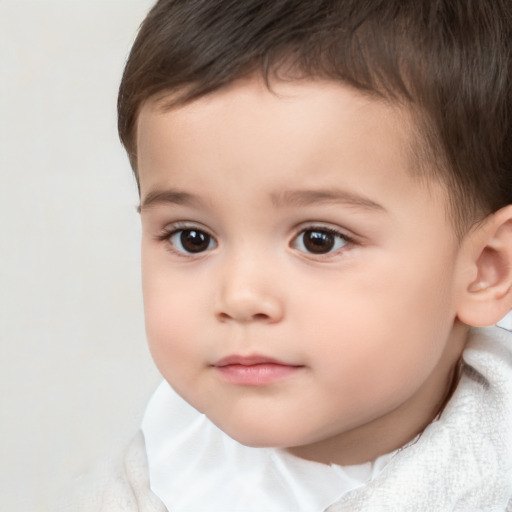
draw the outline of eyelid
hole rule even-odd
[[[166,224],[155,237],[158,239],[163,239],[167,238],[171,234],[173,234],[179,231],[188,229],[202,231],[210,236],[215,239],[215,237],[210,230],[200,223],[191,221],[177,221]]]
[[[348,230],[335,225],[329,223],[317,222],[312,222],[310,223],[302,223],[295,228],[295,237],[299,234],[305,231],[323,231],[331,233],[339,236],[349,241],[355,241],[357,236],[350,234]]]

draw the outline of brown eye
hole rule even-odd
[[[176,232],[170,236],[169,240],[177,251],[183,253],[200,253],[215,247],[215,242],[211,236],[203,231],[195,229],[183,229]]]
[[[344,247],[349,242],[342,234],[326,229],[309,229],[300,233],[294,243],[294,247],[304,252],[312,254],[326,254]]]
[[[332,250],[335,241],[334,236],[330,233],[323,232],[317,231],[306,231],[303,236],[303,242],[305,247],[309,252],[314,253],[326,253]]]

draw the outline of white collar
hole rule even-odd
[[[164,381],[155,392],[148,405],[142,424],[147,453],[151,489],[171,512],[262,512],[320,512],[350,491],[362,486],[376,476],[389,460],[392,454],[379,457],[376,462],[344,467],[317,463],[298,458],[281,449],[248,447],[240,444],[216,427],[207,417],[196,410],[175,393],[168,384]]]

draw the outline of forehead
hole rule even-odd
[[[365,142],[365,138],[393,139],[393,151],[400,147],[405,158],[411,143],[411,121],[407,110],[332,82],[324,81],[312,81],[274,82],[268,86],[262,79],[252,78],[235,82],[215,92],[183,106],[166,108],[172,98],[154,99],[143,104],[138,117],[137,130],[137,146],[139,154],[139,162],[147,157],[146,150],[157,150],[163,141],[172,145],[175,139],[182,147],[183,141],[202,138],[203,145],[208,141],[218,149],[245,151],[253,143],[259,143],[269,148],[276,144],[275,131],[280,134],[279,141],[306,142],[315,149],[332,144],[339,146],[344,143]],[[223,128],[234,128],[236,133],[229,133],[229,139],[223,138],[227,131]],[[347,129],[342,133],[338,132],[344,124]]]
[[[306,116],[311,120],[316,120],[324,124],[329,121],[329,117],[341,120],[355,113],[364,118],[367,123],[373,117],[376,126],[384,121],[397,127],[412,124],[408,109],[397,102],[394,103],[374,94],[368,94],[337,82],[318,79],[308,79],[284,81],[275,79],[269,82],[257,76],[237,80],[211,93],[183,105],[173,103],[180,100],[180,94],[172,94],[154,97],[143,103],[137,119],[137,133],[144,128],[144,119],[162,114],[171,114],[175,122],[197,121],[201,118],[206,119],[212,116],[222,116],[223,121],[234,120],[238,123],[255,126],[259,123],[284,121],[288,124],[304,120]],[[408,130],[401,130],[404,135]]]
[[[370,186],[393,192],[389,198],[401,193],[400,188],[412,187],[428,194],[424,182],[417,177],[419,171],[413,167],[415,159],[411,157],[416,131],[410,114],[405,108],[360,93],[351,88],[327,81],[275,82],[269,86],[262,80],[253,78],[237,82],[184,106],[165,109],[165,99],[148,101],[140,111],[137,133],[138,166],[142,198],[153,191],[170,186],[180,188],[193,187],[217,176],[239,183],[238,193],[251,192],[265,184],[274,189],[273,195],[295,182],[303,188],[343,187],[361,194]]]

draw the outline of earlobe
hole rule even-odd
[[[458,314],[459,321],[471,326],[486,326],[496,324],[512,307],[512,205],[510,205],[491,215],[472,232],[465,241],[467,245],[465,252],[471,271],[466,273],[470,277],[464,285],[463,294],[459,303]]]

